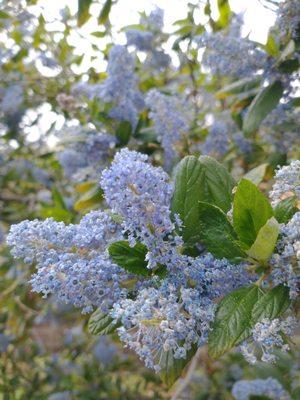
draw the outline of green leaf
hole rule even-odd
[[[233,226],[239,237],[242,242],[249,247],[253,244],[261,227],[273,216],[272,208],[268,200],[260,191],[255,184],[243,178],[238,184],[233,203]]]
[[[103,198],[103,193],[102,189],[97,185],[99,184],[93,184],[90,189],[83,194],[74,204],[74,210],[77,211],[82,211],[93,208],[94,207],[99,205]]]
[[[175,359],[172,351],[164,352],[162,351],[158,353],[157,358],[159,362],[161,369],[160,375],[162,380],[168,387],[172,386],[175,381],[181,376],[183,370],[195,354],[197,350],[197,346],[193,346],[191,350],[187,353],[187,357],[184,359]]]
[[[123,146],[127,144],[129,140],[131,135],[132,129],[130,122],[126,121],[121,121],[116,130],[116,136],[118,139],[118,141],[119,145]]]
[[[216,97],[220,99],[223,99],[231,95],[247,92],[252,89],[253,89],[258,86],[258,85],[261,81],[261,78],[244,78],[224,87],[216,93]]]
[[[217,23],[217,26],[221,28],[224,28],[229,25],[230,19],[232,13],[229,5],[229,1],[227,0],[218,0],[217,2],[219,14],[219,17],[216,23]]]
[[[116,329],[121,325],[119,324],[114,322],[113,318],[109,315],[104,313],[99,309],[97,309],[90,317],[88,323],[88,329],[91,334],[96,335],[107,335],[112,333],[116,331]]]
[[[277,240],[279,232],[279,225],[276,219],[273,217],[268,220],[266,224],[259,230],[256,240],[247,252],[249,256],[259,261],[263,262],[268,260],[272,254],[274,250]]]
[[[101,24],[105,24],[109,16],[110,11],[112,6],[112,0],[106,0],[106,1],[102,9],[98,18],[98,23]]]
[[[218,162],[214,158],[207,156],[200,156],[199,159],[200,163],[205,167],[205,174],[202,191],[203,193],[201,200],[215,205],[217,206],[225,212],[230,211],[233,196],[232,191],[235,185],[235,181],[224,167]]]
[[[204,202],[199,202],[199,216],[200,236],[202,243],[206,246],[207,250],[213,254],[217,258],[226,258],[234,262],[242,258],[246,257],[246,255],[241,248],[237,240],[237,236],[228,220],[226,215],[222,210],[215,206]]]
[[[246,179],[257,185],[262,182],[264,178],[269,164],[267,163],[263,164],[262,164],[246,173],[244,176],[244,179]]]
[[[247,338],[251,332],[251,320],[253,308],[263,294],[262,290],[257,286],[255,285],[250,287],[239,289],[231,293],[222,299],[217,308],[214,321],[212,325],[212,329],[209,335],[208,344],[208,349],[210,356],[215,358],[219,357],[227,351]]]
[[[147,262],[145,259],[147,252],[147,247],[140,243],[137,243],[134,247],[130,247],[129,243],[126,241],[119,241],[111,244],[108,249],[109,254],[111,258],[116,264],[130,272],[138,275],[151,276],[151,270],[147,268]]]
[[[291,196],[283,200],[278,203],[274,210],[274,213],[275,217],[279,223],[287,223],[298,210],[296,206],[297,206],[297,200],[295,196]]]
[[[183,223],[182,237],[185,243],[195,243],[199,240],[200,228],[197,222],[198,220],[199,210],[198,203],[203,197],[203,193],[204,177],[205,171],[203,166],[195,156],[187,156],[179,164],[177,168],[175,182],[175,187],[171,205],[172,212],[179,215]]]
[[[258,93],[252,102],[248,110],[244,120],[243,129],[246,135],[250,135],[250,134],[258,129],[261,123],[266,116],[275,108],[282,96],[283,92],[283,87],[281,81],[276,81],[264,88]]]
[[[235,184],[234,180],[222,165],[212,158],[207,156],[202,156],[198,159],[193,156],[187,156],[178,164],[175,182],[175,188],[172,203],[172,212],[179,215],[183,223],[183,228],[182,235],[186,244],[194,244],[199,240],[200,228],[197,223],[199,211],[198,202],[203,201],[213,204],[217,206],[226,212],[230,209],[232,198],[232,190]]]
[[[77,23],[78,27],[81,27],[90,17],[89,12],[89,8],[92,2],[92,0],[78,0],[78,6]]]
[[[252,313],[252,325],[254,325],[258,322],[265,318],[267,318],[271,320],[279,316],[287,309],[290,304],[289,289],[287,286],[282,285],[278,285],[268,292],[261,297],[257,302],[253,308]]]

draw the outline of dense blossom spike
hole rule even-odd
[[[176,148],[176,144],[182,139],[183,135],[187,132],[189,124],[189,120],[187,112],[184,112],[184,106],[180,99],[173,96],[168,96],[161,93],[157,90],[152,90],[147,93],[146,103],[150,110],[149,117],[154,121],[154,129],[158,136],[158,139],[161,141],[165,154],[164,153],[165,166],[168,170],[172,165],[172,163],[178,154]]]
[[[283,387],[276,379],[272,378],[265,379],[243,380],[237,381],[234,385],[232,389],[232,394],[236,400],[250,400],[252,396],[266,396],[273,400],[290,400],[291,398]]]
[[[282,168],[277,169],[275,176],[275,182],[272,189],[270,193],[270,197],[272,201],[273,206],[277,205],[280,201],[289,196],[293,195],[300,199],[300,160],[295,160],[297,161],[292,161],[290,165],[281,167]]]

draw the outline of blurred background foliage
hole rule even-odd
[[[242,378],[275,377],[292,392],[295,399],[300,399],[299,354],[281,357],[277,366],[259,364],[252,368],[235,352],[215,362],[209,359],[204,349],[185,376],[170,392],[153,373],[143,367],[134,355],[121,349],[115,337],[93,337],[87,333],[87,318],[53,298],[45,300],[32,293],[27,282],[32,271],[13,261],[4,243],[4,237],[11,224],[27,219],[54,217],[56,221],[76,222],[89,210],[104,207],[93,163],[87,163],[88,168],[76,175],[68,173],[59,155],[69,148],[83,158],[92,135],[100,131],[113,136],[115,140],[109,144],[108,162],[117,149],[125,145],[151,155],[155,165],[163,164],[163,149],[147,110],[141,112],[136,126],[111,118],[109,113],[111,105],[94,96],[87,96],[81,82],[95,87],[107,78],[106,67],[109,51],[114,43],[115,31],[110,22],[110,12],[121,0],[78,0],[78,13],[66,7],[60,11],[60,17],[51,20],[38,0],[5,0],[0,4],[0,217],[2,245],[0,255],[0,399],[64,400],[69,399],[163,399],[171,397],[181,399],[232,399],[231,389],[234,382]],[[297,93],[280,103],[288,112],[280,119],[276,113],[273,119],[279,123],[265,123],[283,96],[283,89],[268,86],[264,73],[270,68],[282,85],[294,79],[299,70],[299,36],[286,32],[284,38],[276,26],[271,28],[266,44],[255,43],[266,59],[266,70],[257,75],[232,76],[227,72],[214,71],[202,61],[197,38],[219,33],[226,36],[235,17],[227,0],[207,1],[186,3],[186,15],[174,23],[172,32],[158,32],[156,37],[159,54],[167,57],[163,66],[149,67],[145,52],[134,50],[139,87],[143,94],[155,88],[168,95],[175,93],[180,95],[189,111],[189,131],[176,144],[177,157],[206,152],[215,156],[237,177],[259,166],[255,173],[262,182],[261,187],[266,187],[275,167],[299,156],[297,137],[300,101]],[[96,3],[98,28],[88,33],[81,31],[88,24]],[[258,93],[264,116],[249,112]],[[145,24],[121,28],[120,35],[131,29],[146,31]],[[86,46],[79,52],[74,43],[74,37],[83,39]],[[223,137],[225,130],[238,133],[234,136]],[[212,3],[217,6],[218,17],[212,15]],[[265,2],[266,7],[276,7],[276,2]],[[147,20],[146,14],[142,13],[140,21]],[[226,142],[224,151],[220,140]],[[218,128],[223,134],[218,137]]]

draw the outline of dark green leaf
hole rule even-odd
[[[249,256],[259,261],[264,262],[268,260],[271,256],[274,250],[277,240],[279,232],[279,225],[276,219],[273,217],[267,221],[267,222],[259,231],[255,241],[251,247],[247,252]]]
[[[187,156],[179,164],[176,171],[175,188],[172,203],[172,212],[179,215],[183,223],[183,229],[182,234],[183,238],[186,243],[195,243],[199,240],[200,228],[197,222],[199,213],[198,203],[203,197],[203,193],[204,177],[205,171],[203,166],[195,156]]]
[[[209,336],[208,347],[210,356],[215,358],[219,357],[227,351],[247,338],[251,332],[251,321],[252,311],[254,306],[263,294],[262,290],[257,286],[255,285],[250,287],[239,289],[231,293],[221,300],[217,308],[214,321],[212,325],[212,329]]]
[[[187,353],[187,357],[184,359],[175,359],[172,351],[164,352],[163,351],[158,353],[157,358],[159,360],[159,364],[161,368],[160,376],[163,381],[168,387],[172,386],[175,381],[181,376],[182,372],[185,367],[196,353],[197,347],[195,346]]]
[[[122,146],[126,145],[128,142],[130,138],[132,132],[132,128],[130,122],[126,121],[121,121],[116,130],[116,136],[118,139],[118,143]]]
[[[234,197],[233,208],[233,226],[239,237],[239,239],[249,247],[253,244],[261,227],[273,216],[272,208],[268,200],[260,191],[255,184],[243,178],[239,183]]]
[[[81,27],[90,17],[89,12],[89,8],[92,2],[92,0],[78,0],[78,8],[77,23],[78,27]]]
[[[243,129],[246,135],[248,135],[257,130],[263,120],[277,105],[282,96],[283,92],[283,87],[281,81],[276,81],[264,88],[258,93],[252,102],[248,110],[244,120]]]
[[[279,316],[287,309],[290,304],[289,289],[287,286],[282,285],[278,285],[268,292],[263,296],[259,299],[253,308],[252,313],[252,325],[254,325],[258,322],[265,318],[267,318],[271,320]]]
[[[200,236],[202,243],[206,246],[207,250],[213,254],[217,258],[226,258],[234,262],[235,261],[245,257],[246,255],[239,245],[236,234],[228,220],[226,215],[222,210],[215,206],[204,202],[199,202],[199,214]]]
[[[105,24],[109,16],[110,11],[112,6],[112,0],[106,0],[106,1],[101,11],[98,19],[98,23],[101,24]]]
[[[203,192],[201,200],[215,205],[217,206],[225,212],[230,211],[233,196],[232,191],[235,185],[235,181],[224,167],[218,162],[214,158],[207,156],[200,156],[199,160],[201,164],[205,167],[205,173],[203,185],[201,189],[202,193]]]
[[[147,247],[140,243],[137,243],[134,247],[130,247],[129,243],[126,241],[119,241],[111,244],[108,249],[110,257],[116,264],[130,272],[134,274],[147,276],[151,276],[151,270],[147,268],[147,262],[145,259],[147,252]]]
[[[274,210],[274,213],[275,217],[279,223],[287,223],[298,210],[296,206],[297,204],[296,198],[294,195],[283,200],[278,203]]]
[[[110,315],[104,313],[99,309],[97,309],[90,317],[88,323],[88,329],[91,334],[96,335],[107,335],[112,333],[116,331],[116,329],[121,325],[113,322],[113,317],[112,319]]]

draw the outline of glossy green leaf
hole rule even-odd
[[[291,196],[279,202],[274,209],[274,213],[275,217],[279,223],[287,223],[298,210],[296,206],[297,206],[297,200],[295,196]]]
[[[246,179],[257,185],[262,182],[265,176],[268,167],[268,163],[264,163],[249,171],[244,175],[244,179]]]
[[[249,256],[259,261],[267,261],[273,253],[278,238],[279,232],[279,225],[276,219],[273,217],[267,221],[267,222],[259,231],[255,241],[247,252]]]
[[[252,324],[254,325],[258,322],[265,318],[267,318],[271,320],[281,315],[289,306],[291,301],[289,295],[289,287],[282,285],[278,285],[266,293],[261,297],[259,299],[253,308],[252,313]]]
[[[249,247],[254,243],[259,231],[273,215],[272,208],[268,200],[260,191],[255,184],[243,178],[238,184],[233,203],[233,226],[239,237],[239,239]]]
[[[239,289],[231,293],[222,299],[217,308],[214,321],[212,325],[212,329],[209,335],[208,344],[209,355],[215,358],[219,357],[227,351],[247,338],[251,332],[252,322],[251,318],[253,309],[258,300],[263,296],[263,291],[257,286],[255,285],[250,287]]]
[[[231,95],[238,94],[245,92],[249,92],[248,91],[257,87],[261,80],[261,78],[243,78],[243,79],[236,81],[235,82],[231,84],[226,86],[217,92],[216,95],[217,98],[222,99],[227,97]]]
[[[121,121],[123,122],[120,122],[116,130],[116,136],[118,140],[118,144],[122,146],[123,146],[127,144],[130,138],[132,132],[132,128],[130,122],[126,121]]]
[[[203,166],[196,157],[192,156],[186,157],[178,164],[176,173],[174,194],[173,195],[171,208],[173,213],[175,213],[179,215],[183,223],[182,237],[186,243],[195,243],[199,241],[200,227],[197,223],[199,219],[198,217],[199,213],[198,203],[203,197],[204,176],[205,171]]]
[[[77,23],[78,27],[80,27],[85,23],[86,23],[89,18],[90,18],[89,9],[90,6],[92,2],[92,0],[78,0],[78,6]]]
[[[193,346],[191,350],[187,353],[187,357],[184,359],[175,359],[172,351],[164,352],[162,351],[157,354],[157,358],[159,362],[161,369],[160,375],[162,380],[168,387],[172,386],[175,381],[181,376],[183,370],[195,354],[197,350],[197,346]]]
[[[248,135],[257,130],[263,120],[277,105],[282,96],[283,92],[283,87],[281,81],[276,81],[264,88],[258,93],[252,102],[250,106],[244,119],[243,128],[246,135]]]
[[[106,0],[106,1],[101,11],[98,19],[98,23],[101,24],[105,24],[108,19],[111,8],[113,3],[112,0]]]
[[[137,243],[134,247],[130,247],[129,243],[126,241],[119,241],[111,244],[108,249],[109,254],[111,258],[116,264],[130,272],[139,275],[150,276],[152,271],[147,268],[147,262],[145,259],[147,252],[147,247],[140,243]]]
[[[96,335],[107,335],[112,333],[116,331],[116,329],[121,325],[119,324],[114,322],[113,318],[109,315],[104,313],[99,309],[97,309],[90,317],[88,323],[88,329],[91,334]]]
[[[221,258],[225,257],[233,262],[240,259],[246,257],[246,255],[240,246],[237,240],[237,236],[228,220],[227,216],[222,210],[215,206],[204,202],[199,202],[199,216],[200,234],[201,242],[205,245],[206,249],[210,252],[217,258]]]
[[[93,184],[90,189],[83,194],[75,203],[74,206],[74,210],[77,211],[83,211],[88,209],[92,209],[93,207],[98,206],[101,202],[103,198],[103,193],[102,189],[97,185],[99,184]]]
[[[217,206],[225,212],[227,212],[230,210],[233,197],[233,193],[232,192],[235,185],[235,181],[224,167],[217,161],[213,158],[208,156],[200,156],[199,159],[200,163],[204,166],[205,174],[204,179],[203,186],[201,190],[203,194],[202,195],[201,200],[215,205]]]

